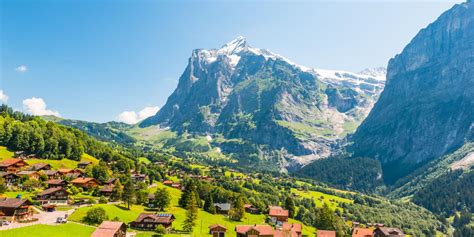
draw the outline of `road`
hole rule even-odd
[[[2,230],[6,230],[10,229],[19,228],[27,226],[39,224],[56,225],[61,225],[56,223],[56,219],[59,217],[64,217],[66,214],[71,215],[74,211],[74,209],[72,209],[67,211],[63,211],[45,212],[41,211],[38,213],[33,215],[32,217],[34,218],[38,218],[38,221],[29,223],[11,223],[8,225],[0,227],[0,231]]]

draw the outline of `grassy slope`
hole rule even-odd
[[[66,168],[73,169],[71,168],[76,168],[77,166],[78,161],[71,160],[67,159],[58,160],[40,159],[28,159],[27,162],[30,166],[31,165],[42,162],[46,163],[51,165],[53,169]],[[0,146],[0,161],[14,157],[13,156],[13,152],[7,150],[5,146]],[[81,161],[90,161],[95,164],[99,164],[99,160],[87,154],[83,154],[81,158]]]
[[[236,225],[249,224],[263,224],[265,221],[265,215],[256,215],[246,214],[246,217],[240,222],[232,221],[222,215],[213,215],[201,210],[200,209],[193,236],[208,236],[208,226],[217,223],[221,224],[227,227],[229,236],[235,236],[236,234],[234,230]],[[171,203],[171,207],[166,210],[166,212],[175,214],[176,220],[173,224],[173,228],[181,231],[183,222],[185,218],[186,210],[178,206],[179,197],[181,196],[181,191],[176,189],[165,186],[160,183],[154,188],[148,190],[151,192],[155,192],[157,188],[166,187],[172,197]],[[140,213],[145,211],[144,207],[136,205],[132,206],[131,210],[129,211],[115,205],[103,204],[96,205],[97,206],[103,207],[106,211],[110,219],[117,217],[122,221],[127,222],[127,223],[133,221]],[[69,218],[69,220],[76,221],[81,221],[90,207],[83,207],[76,210]],[[314,233],[315,229],[311,227],[305,226],[303,230],[304,234],[312,235]],[[152,236],[152,232],[138,232],[140,237]],[[289,222],[298,223],[298,221],[292,220]],[[175,235],[166,235],[170,237]]]
[[[290,192],[294,193],[299,196],[306,198],[312,198],[315,202],[316,206],[321,207],[322,207],[324,203],[328,204],[332,209],[336,209],[337,208],[341,209],[338,204],[341,203],[353,203],[353,200],[348,199],[315,191],[300,191],[296,189],[292,188]]]
[[[14,229],[2,231],[0,231],[0,236],[5,237],[90,237],[91,233],[95,230],[94,228],[77,224],[71,223],[60,225],[45,225],[41,224]]]

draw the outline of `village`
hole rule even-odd
[[[105,180],[101,181],[89,175],[91,166],[98,165],[96,161],[82,160],[77,163],[75,168],[61,168],[55,169],[46,162],[34,162],[31,166],[28,162],[36,159],[15,154],[14,158],[3,159],[0,163],[0,177],[8,190],[19,191],[15,198],[0,194],[0,231],[40,224],[59,226],[69,222],[84,224],[79,220],[72,218],[82,208],[91,208],[102,205],[114,205],[125,209],[126,201],[117,197],[118,192],[124,192],[119,179],[125,179],[123,174],[114,176],[114,172],[106,171],[112,174]],[[212,202],[212,216],[220,216],[227,221],[209,223],[204,231],[201,222],[201,229],[199,234],[192,230],[184,231],[176,222],[184,223],[188,216],[172,212],[177,208],[159,208],[155,205],[163,199],[170,198],[159,196],[157,192],[148,192],[139,209],[144,211],[139,212],[134,220],[128,222],[120,218],[100,219],[90,236],[95,237],[156,236],[167,235],[210,236],[217,237],[232,236],[243,237],[252,236],[297,237],[306,236],[329,237],[341,236],[334,230],[314,229],[292,219],[294,212],[284,208],[284,204],[263,206],[250,203],[236,204],[232,202]],[[148,175],[132,170],[130,172],[129,179],[136,191],[147,189],[154,190],[161,189],[179,193],[181,197],[185,194],[190,186],[183,184],[187,179],[199,184],[213,184],[218,178],[220,173],[207,171],[205,176],[195,168],[190,172],[176,168],[171,168],[168,163],[161,161],[153,164],[167,173],[158,181],[152,181]],[[351,222],[350,236],[357,237],[366,237],[370,236],[383,237],[401,237],[406,235],[397,228],[386,227],[382,224],[376,224]],[[237,184],[245,180],[251,181],[251,177],[235,173],[230,173],[227,178]],[[245,211],[239,218],[229,221],[236,209],[235,205],[241,205],[241,209]],[[241,220],[244,215],[249,215],[245,222]],[[172,195],[174,199],[181,198],[176,195]],[[210,201],[204,200],[205,204]]]

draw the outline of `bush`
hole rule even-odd
[[[106,204],[108,202],[107,198],[106,198],[103,196],[102,195],[99,199],[99,204]]]
[[[86,216],[84,217],[84,221],[89,224],[99,224],[108,219],[108,218],[104,209],[100,207],[96,207],[94,208],[90,208],[92,209],[88,210]]]
[[[159,234],[160,235],[166,234],[167,232],[166,228],[162,225],[158,225],[155,230],[155,232]]]

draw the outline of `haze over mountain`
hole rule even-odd
[[[140,123],[140,128],[156,125],[181,133],[186,132],[223,138],[219,145],[224,153],[240,153],[248,147],[254,146],[249,153],[259,154],[259,159],[274,159],[275,163],[282,167],[297,167],[316,159],[330,156],[338,140],[354,130],[367,115],[384,87],[385,69],[381,68],[356,73],[307,68],[294,63],[284,57],[265,49],[251,47],[244,37],[239,37],[218,49],[198,49],[193,51],[186,68],[179,80],[178,86],[158,113]]]

